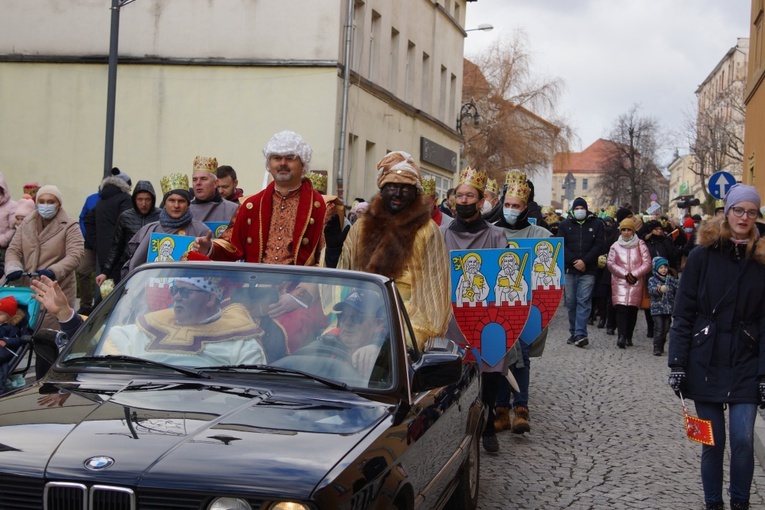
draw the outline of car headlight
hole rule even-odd
[[[279,502],[273,504],[269,508],[269,510],[312,510],[308,506],[300,503],[292,502]]]
[[[208,510],[252,510],[251,505],[246,501],[239,498],[223,497],[215,499],[208,507]]]

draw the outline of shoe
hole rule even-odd
[[[595,321],[594,322],[594,317],[591,316],[588,320],[588,325],[594,325]]]
[[[626,345],[626,340],[623,336],[619,336],[617,340],[617,347],[621,349],[625,349]]]
[[[602,329],[604,328],[606,323],[605,319],[602,319],[602,318],[598,321],[597,328],[598,329]]]
[[[653,332],[647,332],[646,337],[649,338],[653,338],[654,336]]]
[[[522,406],[514,407],[514,414],[511,432],[515,434],[522,434],[530,431],[529,417],[529,413],[528,408]]]
[[[705,506],[706,510],[725,510],[724,502],[720,501],[718,502],[706,502]]]
[[[627,346],[633,346],[633,342],[631,337],[627,337],[625,340],[626,347]]]
[[[615,335],[615,330],[610,328],[607,328],[606,330],[606,334],[611,336]]]
[[[496,435],[488,435],[486,436],[482,436],[482,442],[484,450],[488,453],[497,453],[499,450],[499,444]]]
[[[743,501],[731,499],[730,502],[730,510],[749,510],[750,506],[749,501]],[[724,504],[723,506],[721,502],[721,506],[718,508],[724,508]],[[708,506],[710,504],[707,504],[707,508]]]
[[[512,427],[512,423],[510,419],[509,412],[509,407],[496,407],[496,417],[494,423],[495,432],[499,432],[503,430],[510,430]]]
[[[574,344],[576,339],[574,335],[572,335],[567,339],[566,343],[570,345],[572,345]]]
[[[588,345],[589,341],[588,342],[588,338],[589,337],[581,335],[583,336],[578,336],[574,343],[575,346],[578,347],[582,348]]]
[[[658,350],[653,350],[653,355],[656,356],[660,356],[664,353],[662,351]]]

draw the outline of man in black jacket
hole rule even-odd
[[[129,177],[115,168],[111,176],[104,178],[99,187],[99,199],[95,206],[85,217],[85,228],[88,242],[94,246],[97,273],[102,272],[112,245],[112,241],[118,220],[121,213],[130,208],[131,199]],[[100,301],[99,296],[96,295],[95,303]]]
[[[132,195],[132,207],[123,212],[119,217],[111,244],[111,248],[105,262],[101,268],[101,273],[96,278],[96,283],[99,287],[106,279],[111,278],[118,284],[120,277],[120,270],[127,259],[127,249],[128,241],[145,225],[159,220],[160,211],[156,206],[156,193],[150,181],[141,180],[136,185]]]
[[[565,275],[565,299],[568,312],[570,336],[566,342],[581,347],[588,345],[587,326],[591,311],[592,300],[591,300],[597,272],[598,257],[605,252],[605,238],[603,222],[588,210],[586,201],[579,196],[574,202],[567,218],[561,222],[556,236],[564,239]]]

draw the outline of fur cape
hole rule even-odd
[[[700,226],[697,235],[697,244],[706,248],[718,248],[725,244],[729,244],[729,241],[721,239],[721,226],[725,218],[723,217],[717,217],[706,222]],[[756,241],[752,258],[761,265],[765,265],[765,237],[759,237]],[[753,228],[757,229],[756,224]]]
[[[419,194],[411,206],[395,215],[388,212],[384,206],[382,196],[378,194],[372,201],[361,221],[363,228],[359,238],[359,246],[356,263],[358,268],[362,271],[379,274],[395,279],[401,276],[409,263],[418,231],[431,221],[431,213],[429,204],[424,201],[423,195]]]

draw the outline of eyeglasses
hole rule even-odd
[[[180,295],[181,298],[185,299],[189,298],[192,292],[207,292],[200,289],[195,289],[184,287],[170,286],[170,294],[173,296]]]
[[[473,200],[478,198],[478,195],[473,193],[457,193],[456,195],[456,199],[458,200],[465,199],[469,200]]]
[[[755,209],[749,210],[739,207],[733,207],[729,210],[731,210],[734,216],[739,218],[743,217],[746,212],[747,218],[753,220],[757,218],[759,214],[759,211]]]

